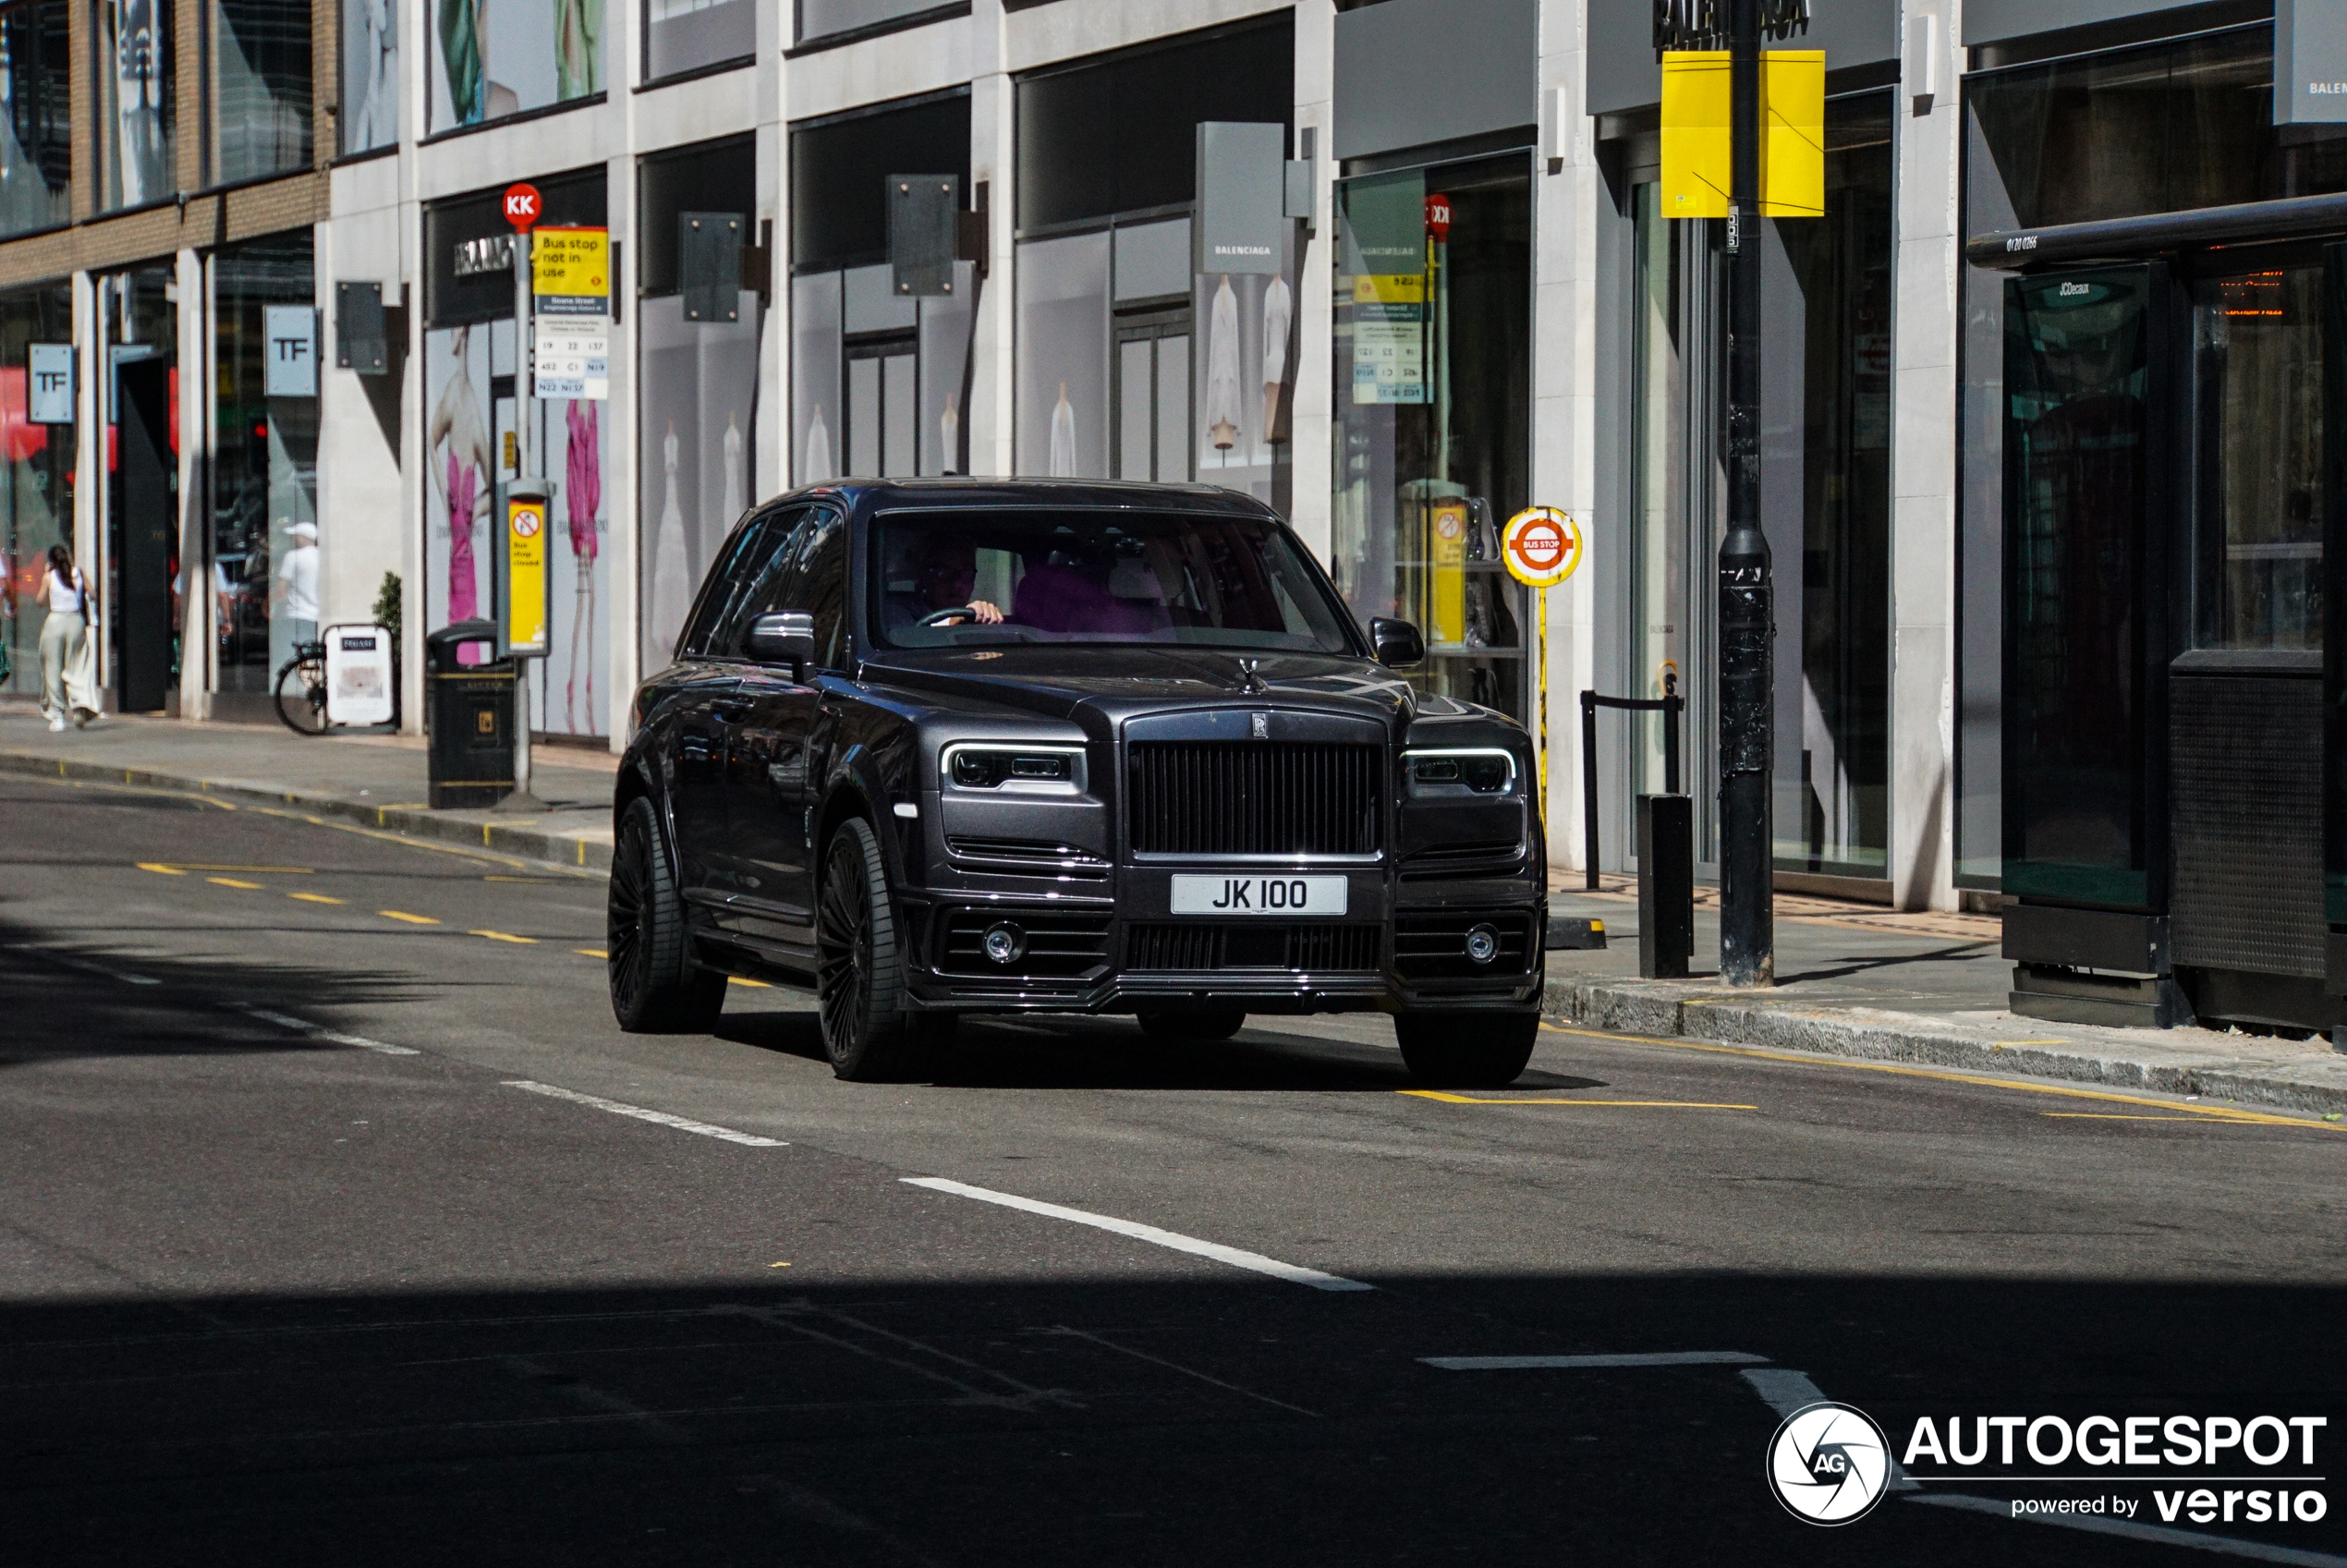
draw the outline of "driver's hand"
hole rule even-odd
[[[1003,612],[991,602],[983,601],[974,601],[967,607],[972,612],[974,620],[979,624],[985,625],[1001,624],[1004,619]]]

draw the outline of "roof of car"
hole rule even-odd
[[[1213,511],[1258,517],[1276,517],[1260,500],[1239,492],[1207,484],[1170,484],[1071,479],[940,477],[924,479],[841,479],[804,487],[776,499],[781,502],[833,494],[845,499],[853,509],[866,513],[900,506],[927,508],[954,507],[1042,506]]]

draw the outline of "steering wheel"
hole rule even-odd
[[[942,625],[951,621],[967,619],[975,622],[977,614],[973,605],[964,605],[937,610],[920,618],[915,624],[922,627]]]

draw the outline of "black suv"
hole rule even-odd
[[[947,480],[841,483],[799,492],[754,509],[723,545],[668,667],[644,683],[616,794],[608,966],[614,1013],[630,1031],[711,1027],[733,975],[814,986],[830,1061],[844,1078],[903,1076],[964,1012],[1132,1013],[1156,1037],[1222,1039],[1251,1014],[1389,1011],[1407,1065],[1422,1080],[1457,1086],[1512,1082],[1533,1050],[1543,975],[1545,859],[1527,735],[1497,712],[1417,691],[1390,670],[1423,660],[1420,636],[1406,621],[1373,620],[1366,638],[1307,549],[1259,502],[1210,487]]]

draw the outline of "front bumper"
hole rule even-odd
[[[1538,1004],[1546,906],[1529,871],[1417,887],[1397,881],[1387,867],[1236,867],[1215,865],[1120,866],[1111,874],[1040,895],[967,887],[910,894],[901,907],[913,1000],[927,1010],[1120,1013],[1238,1007],[1263,1014],[1445,1009],[1521,1011]],[[1171,881],[1175,872],[1241,870],[1319,875],[1343,869],[1351,884],[1344,916],[1218,918],[1171,914]],[[988,928],[1006,923],[1017,929],[1023,950],[1010,964],[988,958],[983,939]],[[1468,955],[1468,933],[1488,925],[1497,952],[1480,964]]]

